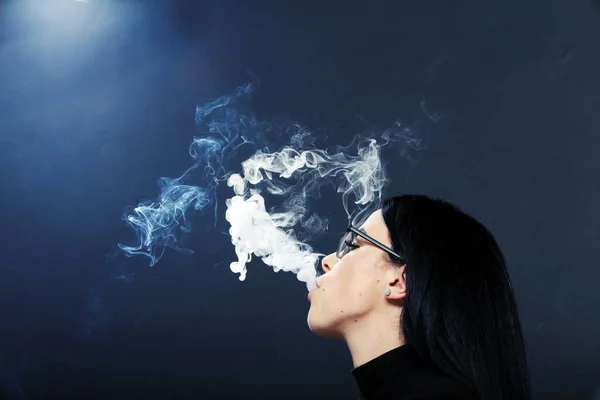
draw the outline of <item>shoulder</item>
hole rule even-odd
[[[446,376],[436,376],[428,375],[417,378],[410,387],[405,388],[407,397],[399,397],[410,400],[480,400],[474,389],[460,381]]]
[[[479,397],[468,397],[452,395],[433,395],[431,396],[411,397],[410,400],[480,400]]]
[[[448,377],[429,376],[425,377],[412,376],[415,379],[405,380],[400,384],[394,384],[381,388],[382,389],[369,400],[402,400],[480,400],[480,398],[473,389],[459,381]]]

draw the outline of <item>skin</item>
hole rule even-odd
[[[404,266],[398,267],[391,264],[387,259],[387,254],[376,246],[358,236],[355,243],[359,246],[338,260],[334,252],[322,259],[322,266],[325,273],[317,279],[318,288],[309,293],[310,308],[308,314],[308,324],[313,332],[323,337],[343,339],[349,348],[355,368],[405,343],[400,328],[400,317],[406,293],[406,286],[404,276]],[[376,210],[365,222],[362,226],[366,234],[391,248],[389,234],[380,210]],[[388,287],[391,291],[391,296],[385,296],[385,291]]]

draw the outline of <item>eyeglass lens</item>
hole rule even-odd
[[[342,237],[339,243],[337,253],[337,258],[341,258],[348,253],[349,248],[346,242],[351,243],[353,243],[355,239],[356,234],[354,232],[350,231],[349,231]]]

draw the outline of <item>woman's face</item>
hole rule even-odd
[[[312,331],[321,336],[342,338],[347,331],[364,323],[377,318],[377,314],[387,305],[389,297],[396,298],[397,292],[388,297],[383,294],[388,287],[393,291],[398,287],[399,269],[388,264],[386,252],[357,235],[354,244],[358,246],[338,260],[335,253],[330,254],[321,261],[325,273],[317,279],[318,288],[309,294],[310,307],[308,315],[308,323]],[[374,212],[360,228],[368,235],[391,248],[389,234],[380,210]]]

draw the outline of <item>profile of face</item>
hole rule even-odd
[[[335,252],[322,259],[322,267],[325,273],[317,279],[318,288],[309,293],[310,306],[307,321],[311,330],[320,336],[335,338],[344,338],[353,331],[364,329],[369,326],[392,323],[397,320],[405,294],[404,267],[395,267],[389,260],[385,251],[358,235],[353,235],[354,242],[349,245],[344,255],[339,260]],[[389,233],[382,216],[380,209],[371,214],[359,230],[388,247],[392,247]],[[385,295],[386,289],[390,289],[389,297]]]

